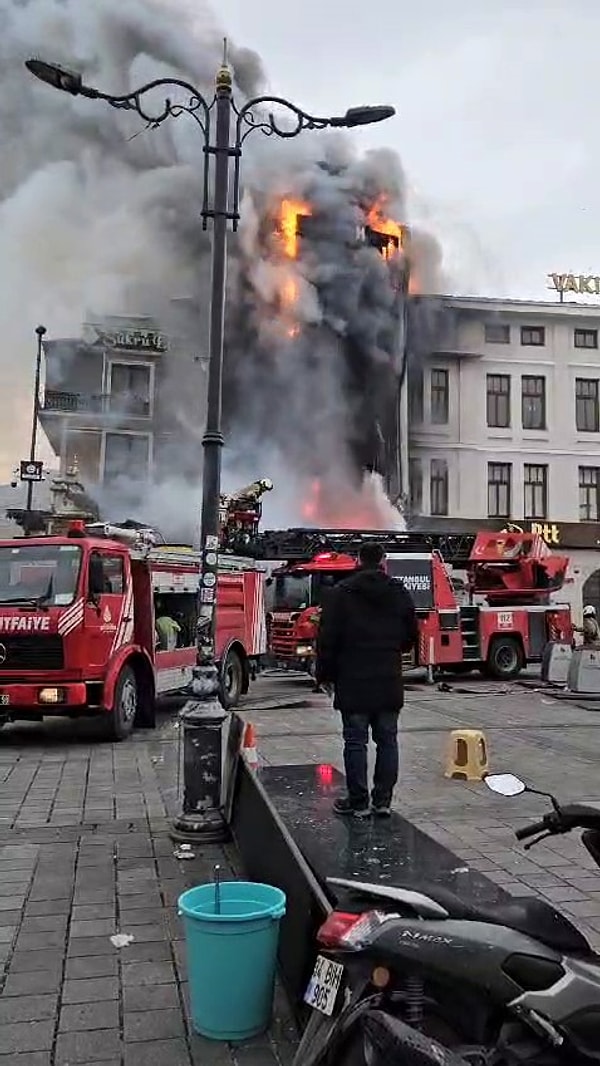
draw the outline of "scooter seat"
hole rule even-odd
[[[528,936],[563,954],[593,954],[592,949],[585,937],[566,917],[547,902],[533,896],[515,897],[496,904],[479,904],[475,901],[464,900],[444,888],[428,885],[424,892],[446,909],[451,918],[478,921],[505,926]]]

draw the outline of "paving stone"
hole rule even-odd
[[[122,1045],[118,1030],[105,1029],[87,1032],[72,1032],[59,1034],[56,1045],[54,1066],[75,1066],[81,1064],[89,1064],[106,1060],[107,1055],[120,1060]],[[167,1059],[162,1066],[167,1066]]]
[[[185,1038],[185,1032],[182,1014],[180,1009],[160,1009],[151,1011],[133,1012],[125,1015],[124,1022],[124,1034],[126,1042],[136,1042],[152,1040],[162,1040],[178,1037]]]
[[[172,958],[172,954],[171,945],[166,941],[155,941],[148,943],[137,943],[137,940],[123,948],[122,957],[123,962],[169,962]],[[135,935],[135,928],[132,928],[132,935]]]
[[[4,996],[0,998],[0,1026],[10,1023],[48,1020],[56,1017],[58,995],[42,995]],[[0,1053],[2,1046],[2,1029],[0,1029]]]
[[[104,936],[75,938],[70,940],[68,946],[68,958],[77,957],[105,955],[112,955],[117,950],[111,942],[109,937],[113,934],[108,933]],[[114,925],[111,930],[114,932]]]
[[[20,952],[34,952],[37,954],[46,949],[56,949],[62,951],[65,940],[65,927],[51,930],[34,930],[30,931],[26,923],[24,923],[19,934],[17,942],[17,950]]]
[[[0,897],[0,919],[2,919],[3,915],[7,913],[14,913],[15,911],[20,914],[21,912],[21,903],[16,900],[9,894],[5,897]],[[20,897],[21,901],[22,897]]]
[[[190,1066],[190,1057],[185,1040],[172,1039],[125,1045],[125,1051],[124,1062],[125,1066],[168,1066]],[[204,1066],[211,1066],[211,1059],[204,1059]]]
[[[166,921],[160,921],[151,924],[131,926],[131,931],[135,938],[135,943],[150,943],[169,940],[169,931]],[[124,930],[129,927],[126,918],[122,915],[120,923],[122,929]]]
[[[72,910],[72,922],[93,921],[105,919],[114,919],[116,911],[114,904],[99,904],[93,904],[74,906]]]
[[[125,987],[123,991],[123,998],[124,1010],[126,1015],[130,1012],[158,1010],[165,1010],[171,1008],[180,1008],[179,990],[175,984],[162,984],[154,987],[148,985],[141,987]]]
[[[116,975],[98,978],[75,980],[66,980],[63,986],[62,999],[62,1005],[92,1003],[109,1000],[116,1000],[119,996],[119,984]]]
[[[62,1007],[60,1016],[59,1031],[88,1031],[104,1029],[119,1029],[119,1004],[116,999],[108,1001],[89,1002],[66,1005]]]
[[[41,950],[16,950],[13,955],[10,966],[10,973],[31,973],[42,971],[60,972],[62,967],[64,951],[58,947]]]
[[[30,996],[40,994],[50,994],[58,991],[61,983],[61,970],[57,968],[51,971],[41,971],[13,973],[11,967],[3,991],[3,998],[13,996]]]
[[[175,982],[175,975],[173,965],[167,962],[134,962],[130,963],[124,962],[122,967],[123,983],[124,987],[136,987],[136,986],[169,984]]]
[[[63,933],[63,942],[66,931],[68,920],[67,914],[50,914],[52,915],[26,916],[23,920],[21,928],[21,933],[31,933],[56,931]]]
[[[109,936],[114,934],[116,930],[115,917],[111,917],[104,919],[80,920],[72,920],[70,927],[70,937],[75,939],[84,937],[91,938],[99,936]]]
[[[42,901],[29,901],[26,906],[25,911],[25,916],[43,916],[68,915],[70,911],[71,902],[70,897],[62,899]]]
[[[0,1066],[51,1066],[51,1053],[44,1051],[21,1054],[3,1054],[0,1049]]]
[[[52,1047],[54,1034],[54,1022],[50,1020],[3,1024],[0,1037],[2,1050],[4,1054],[12,1053],[14,1055],[27,1052],[44,1051],[50,1051]]]
[[[74,957],[68,958],[66,966],[66,979],[90,979],[100,977],[116,976],[118,969],[118,957],[114,948],[111,955]]]

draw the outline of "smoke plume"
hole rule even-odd
[[[172,326],[182,342],[168,359],[172,430],[160,464],[159,484],[150,498],[131,475],[101,493],[105,510],[129,511],[168,530],[175,523],[194,528],[201,472],[202,402],[189,402],[190,393],[201,395],[205,386],[210,236],[199,227],[201,144],[195,124],[184,117],[147,131],[138,116],[56,92],[37,82],[24,70],[23,61],[35,53],[81,72],[88,83],[124,93],[155,77],[178,76],[196,84],[210,99],[215,72],[221,60],[223,31],[207,3],[197,0],[0,0],[0,272],[0,310],[4,331],[0,370],[0,424],[12,427],[0,440],[0,465],[6,475],[27,446],[36,324],[44,322],[51,337],[79,337],[83,321],[108,315],[151,314],[169,331],[173,297],[193,297],[195,309],[190,321]],[[242,220],[238,237],[230,239],[224,409],[228,436],[224,474],[230,486],[264,475],[276,480],[277,518],[290,523],[349,524],[351,515],[381,527],[394,521],[378,473],[384,473],[387,412],[399,379],[397,335],[405,297],[398,279],[405,263],[391,264],[363,241],[366,215],[378,203],[388,218],[406,223],[405,181],[398,157],[389,150],[358,154],[351,137],[311,133],[285,142],[255,134],[244,145]],[[421,291],[440,291],[440,251],[430,236],[411,234],[411,273]],[[262,65],[254,52],[229,43],[237,103],[262,90]],[[309,216],[293,257],[287,254],[281,228],[281,201],[304,204]]]

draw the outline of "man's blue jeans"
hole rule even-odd
[[[374,806],[386,807],[390,806],[399,771],[399,755],[398,734],[399,712],[394,710],[368,713],[342,712],[344,747],[344,760],[348,795],[353,808],[363,809],[369,806],[368,762],[367,753],[370,729],[377,750],[371,799]]]

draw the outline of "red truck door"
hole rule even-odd
[[[128,578],[125,555],[109,551],[94,550],[90,554],[88,562],[87,587],[84,617],[87,664],[93,668],[103,667],[109,660],[112,650],[124,642],[123,638],[127,630],[133,628],[133,609],[131,593],[131,584]]]

